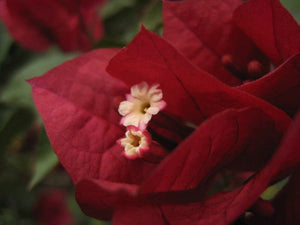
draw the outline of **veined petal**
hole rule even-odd
[[[141,161],[135,161],[126,159],[122,154],[122,148],[115,142],[124,135],[124,128],[119,125],[120,116],[115,109],[115,99],[125,95],[129,88],[121,82],[111,77],[105,72],[105,68],[108,61],[119,49],[103,49],[90,52],[70,61],[66,62],[43,75],[29,81],[32,86],[34,102],[43,119],[49,137],[52,145],[60,161],[71,177],[75,184],[80,180],[84,178],[102,178],[119,182],[130,183],[139,183],[143,180],[145,175],[152,171],[154,165]],[[134,175],[131,172],[132,168],[138,169]]]

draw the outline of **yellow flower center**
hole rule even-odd
[[[132,135],[132,140],[131,145],[135,147],[138,147],[141,143],[141,137],[140,136],[136,136]]]
[[[142,104],[141,107],[141,112],[144,114],[148,113],[147,112],[147,111],[151,106],[149,102],[146,102]]]

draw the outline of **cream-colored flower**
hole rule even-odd
[[[142,130],[144,130],[149,122],[153,115],[155,115],[166,106],[166,102],[162,100],[163,96],[162,90],[157,88],[160,86],[158,84],[152,85],[150,88],[146,82],[142,82],[142,83],[135,85],[131,87],[131,93],[126,96],[126,101],[123,101],[120,103],[118,111],[123,116],[121,120],[121,125],[128,126],[132,125],[137,127]]]
[[[119,140],[119,144],[123,147],[124,147],[124,154],[127,158],[132,159],[138,158],[141,157],[142,152],[144,152],[148,151],[150,146],[151,140],[150,134],[145,130],[143,131],[133,126],[128,126],[125,134],[125,138],[123,138]]]

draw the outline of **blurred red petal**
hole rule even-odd
[[[55,189],[51,189],[51,190],[43,192],[41,196],[39,196],[35,205],[34,214],[35,219],[41,224],[48,225],[69,225],[73,223],[74,217],[71,212],[68,206],[67,201],[67,193],[62,190]]]
[[[102,28],[101,21],[97,12],[97,5],[94,1],[87,1],[93,3],[90,7],[75,1],[70,5],[71,0],[62,2],[58,1],[48,0],[41,1],[37,0],[30,0],[26,1],[22,0],[5,0],[3,4],[5,13],[1,16],[4,22],[12,36],[16,41],[25,47],[32,50],[40,51],[44,50],[53,43],[57,43],[64,51],[86,50],[92,48],[93,42],[100,39],[102,35]]]
[[[23,46],[29,49],[31,49],[37,51],[42,51],[47,49],[52,43],[52,41],[44,35],[42,31],[33,26],[31,22],[23,18],[22,16],[13,15],[12,16],[7,7],[7,1],[0,1],[1,19],[5,24],[10,33],[15,40]]]

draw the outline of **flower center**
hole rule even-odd
[[[146,114],[148,109],[151,107],[150,103],[148,102],[146,102],[142,104],[141,108],[141,112],[144,114]]]
[[[141,143],[141,137],[137,136],[134,136],[133,134],[132,139],[131,145],[135,147],[138,147]]]

